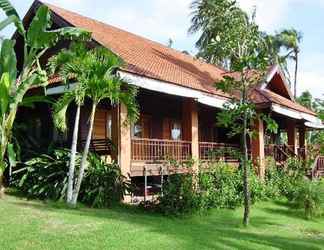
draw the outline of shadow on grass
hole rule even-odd
[[[136,232],[137,227],[145,228],[144,235],[146,232],[160,235],[164,235],[171,239],[175,238],[181,242],[181,248],[186,249],[195,249],[199,248],[204,249],[244,249],[249,250],[266,248],[289,249],[324,249],[324,238],[301,238],[298,234],[286,236],[276,234],[275,229],[285,226],[285,220],[281,221],[269,219],[277,215],[290,216],[292,211],[278,205],[273,208],[260,208],[266,213],[265,216],[253,216],[251,220],[251,225],[247,228],[241,227],[241,217],[233,210],[213,210],[205,216],[193,216],[186,218],[169,218],[158,214],[148,213],[136,208],[124,205],[120,206],[116,206],[110,209],[95,209],[84,207],[80,207],[76,209],[71,209],[65,206],[58,206],[51,202],[33,202],[21,200],[9,200],[9,202],[19,206],[35,208],[44,211],[56,211],[71,215],[100,218],[101,221],[109,220],[112,224],[111,220],[117,223],[123,223],[128,222],[130,231],[125,232],[121,232],[126,239]],[[158,244],[154,239],[146,239],[148,248]],[[298,215],[298,219],[302,218]],[[172,248],[171,244],[168,248]],[[293,217],[297,216],[296,213]]]
[[[272,216],[280,215],[296,219],[305,219],[304,211],[300,210],[301,209],[297,209],[291,208],[293,209],[281,208],[263,208],[263,210],[270,214],[274,215]]]

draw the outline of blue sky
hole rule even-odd
[[[79,13],[124,29],[162,43],[165,45],[170,37],[174,42],[173,47],[180,50],[186,50],[193,53],[195,52],[194,44],[197,36],[188,36],[187,31],[190,24],[190,11],[189,7],[192,0],[121,0],[117,1],[113,0],[47,0],[47,2]],[[323,27],[324,23],[324,0],[238,0],[241,7],[247,11],[251,11],[254,5],[257,9],[257,21],[263,31],[272,32],[285,28],[293,27],[302,32],[303,36],[303,40],[301,44],[300,65],[298,84],[298,92],[309,90],[315,97],[323,97],[324,93],[324,31]],[[33,1],[31,0],[11,0],[22,17]],[[9,36],[13,29],[6,29],[1,35]],[[4,17],[0,14],[0,20]]]

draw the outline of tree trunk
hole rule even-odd
[[[298,51],[296,51],[295,54],[295,65],[294,80],[294,98],[298,97],[297,96],[297,82],[298,66]]]
[[[243,149],[244,153],[243,158],[243,181],[244,201],[244,210],[243,225],[246,226],[249,224],[250,204],[250,195],[248,178],[249,176],[248,156],[247,137],[247,118],[248,120],[247,114],[247,110],[244,110],[243,131]],[[247,91],[243,91],[243,104],[245,104],[247,99],[246,92]]]
[[[79,173],[76,186],[74,192],[73,191],[72,205],[74,206],[76,205],[80,189],[84,173],[87,162],[87,160],[90,144],[92,136],[93,125],[95,116],[96,106],[98,104],[94,103],[93,102],[92,109],[90,119],[90,126],[88,132],[86,141],[83,152],[82,157]]]
[[[72,204],[73,193],[74,183],[74,177],[76,158],[77,145],[78,139],[79,124],[80,116],[80,112],[81,106],[82,105],[78,104],[75,116],[74,128],[73,133],[71,149],[70,163],[69,166],[68,185],[67,194],[67,204],[73,205]]]
[[[249,223],[250,205],[250,196],[248,179],[249,173],[248,158],[247,139],[247,125],[246,116],[245,114],[244,123],[243,143],[244,156],[243,157],[243,175],[244,195],[244,214],[243,223],[246,227]]]

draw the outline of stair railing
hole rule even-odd
[[[319,178],[318,177],[318,171],[319,163],[318,165],[319,157],[321,156],[317,156],[315,159],[314,163],[312,164],[311,171],[311,179]]]

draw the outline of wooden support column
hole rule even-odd
[[[191,151],[192,157],[195,161],[194,167],[194,171],[198,171],[198,165],[197,161],[199,160],[199,136],[198,132],[199,128],[198,119],[198,111],[197,102],[193,99],[185,99],[183,102],[182,117],[183,121],[182,123],[183,127],[182,131],[183,135],[183,140],[191,141]]]
[[[303,159],[306,159],[306,152],[307,154],[306,145],[306,130],[304,126],[303,126],[299,128],[299,147],[301,150],[299,151],[303,154],[301,155]]]
[[[121,171],[122,175],[126,177],[128,179],[130,178],[131,162],[131,130],[129,124],[125,122],[127,119],[127,109],[125,105],[124,104],[120,104],[119,109],[119,131],[118,146],[119,144],[118,151],[118,157],[119,161],[118,162],[121,169]],[[131,196],[127,195],[123,197],[125,202],[130,202],[130,197]]]
[[[296,143],[297,137],[297,133],[296,124],[294,120],[287,120],[286,128],[288,140],[288,144],[291,148],[296,155],[297,153],[297,147]]]
[[[254,128],[256,132],[256,135],[252,138],[251,143],[251,147],[252,159],[254,164],[258,169],[259,178],[264,179],[265,175],[265,160],[264,139],[264,127],[263,120],[259,118],[257,118],[255,122]]]

